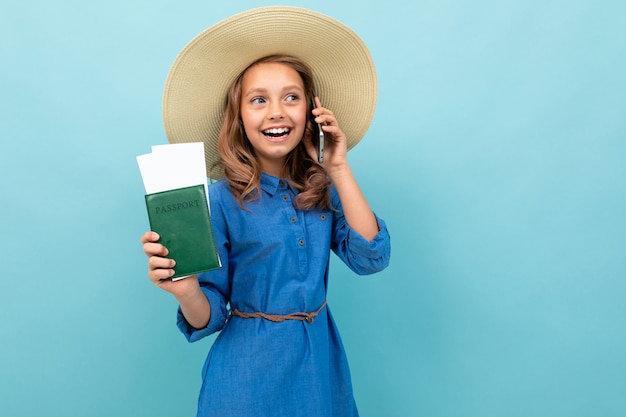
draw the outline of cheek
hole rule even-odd
[[[254,130],[258,127],[258,120],[255,119],[254,115],[247,112],[242,112],[241,115],[241,122],[246,133],[248,133]]]
[[[308,119],[306,114],[306,110],[303,112],[298,112],[298,114],[294,116],[294,121],[296,125],[303,133],[307,131],[308,129]]]

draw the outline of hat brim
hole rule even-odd
[[[269,55],[282,54],[294,56],[306,62],[312,69],[317,93],[323,106],[333,111],[343,132],[346,136],[348,149],[354,147],[363,137],[370,125],[374,115],[377,98],[377,81],[374,63],[369,51],[358,35],[343,23],[320,13],[299,7],[272,6],[253,9],[230,17],[210,27],[191,40],[177,56],[168,74],[163,95],[163,118],[166,135],[170,143],[204,142],[207,168],[207,176],[217,179],[224,175],[219,171],[208,172],[218,159],[217,142],[220,133],[226,95],[229,87],[244,69],[256,60]]]

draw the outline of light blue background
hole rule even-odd
[[[379,77],[379,101],[375,119],[364,141],[350,153],[350,161],[372,206],[388,223],[393,243],[392,266],[374,277],[356,277],[334,260],[329,299],[341,330],[352,367],[355,391],[363,417],[395,416],[570,417],[626,416],[626,3],[620,0],[442,1],[293,1],[285,3],[313,8],[343,21],[361,35],[372,51]],[[171,62],[188,40],[210,25],[241,10],[272,3],[260,1],[45,1],[4,2],[0,12],[0,255],[0,414],[8,416],[193,416],[202,364],[212,339],[189,345],[174,327],[175,300],[149,283],[139,237],[147,228],[142,185],[134,157],[165,141],[160,112],[162,87]]]

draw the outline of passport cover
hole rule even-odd
[[[151,230],[158,233],[160,237],[159,243],[163,244],[169,251],[167,258],[176,260],[175,273],[172,277],[174,280],[188,275],[219,268],[221,265],[218,254],[216,249],[204,185],[199,185],[181,188],[146,195],[145,198]]]

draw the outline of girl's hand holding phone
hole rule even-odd
[[[345,135],[339,126],[337,120],[332,111],[322,107],[319,97],[315,97],[314,102],[316,106],[312,111],[315,118],[315,122],[319,124],[325,135],[324,148],[324,156],[322,164],[330,175],[330,171],[347,163],[347,143]],[[310,141],[307,145],[308,154],[317,160],[319,151]]]

